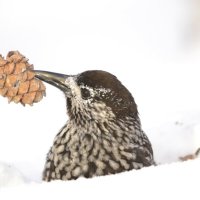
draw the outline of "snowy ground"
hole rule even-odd
[[[106,198],[119,199],[161,199],[165,200],[172,199],[188,199],[199,200],[199,186],[198,181],[200,177],[199,170],[200,164],[199,160],[183,163],[176,163],[168,165],[163,165],[159,167],[152,167],[143,169],[139,171],[134,171],[113,176],[101,177],[86,180],[84,179],[80,179],[76,181],[64,182],[58,181],[50,183],[40,183],[42,184],[30,183],[22,186],[10,188],[2,189],[0,194],[6,199],[40,199],[45,198],[57,199],[62,198],[71,199],[69,198],[78,199],[82,198],[85,199],[102,199]]]
[[[200,44],[199,37],[200,17],[199,13],[200,5],[196,5],[197,1],[163,0],[142,1],[130,0],[119,1],[109,0],[94,1],[90,0],[83,1],[79,0],[69,1],[60,0],[50,1],[0,0],[0,22],[1,26],[0,37],[0,53],[4,55],[11,50],[18,50],[29,58],[34,68],[71,74],[76,74],[88,69],[101,69],[109,71],[117,76],[129,89],[137,102],[143,127],[152,143],[156,160],[159,166],[146,168],[138,171],[133,171],[112,176],[94,178],[89,180],[81,179],[76,181],[64,182],[57,181],[50,183],[42,183],[41,177],[46,155],[52,143],[54,137],[66,120],[64,96],[57,89],[47,85],[47,97],[33,107],[10,104],[2,96],[0,100],[1,120],[0,133],[0,199],[10,199],[18,197],[22,199],[35,199],[39,197],[81,198],[94,199],[110,198],[165,199],[200,199],[198,187],[200,160],[184,162],[179,162],[179,157],[195,152],[200,146],[200,97],[199,88]]]

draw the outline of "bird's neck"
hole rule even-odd
[[[70,100],[68,101],[67,102],[67,107],[69,118],[69,122],[73,124],[75,128],[76,127],[82,128],[83,129],[88,131],[86,132],[90,132],[91,131],[87,129],[95,130],[100,129],[104,131],[108,131],[110,132],[117,129],[118,130],[124,132],[125,130],[129,131],[133,129],[136,127],[141,128],[140,120],[137,114],[128,116],[121,118],[119,118],[113,113],[111,108],[107,106],[103,103],[84,104],[83,105],[81,101],[78,105],[76,101],[76,103],[72,103],[74,102]]]

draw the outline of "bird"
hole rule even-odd
[[[152,146],[150,141],[142,129],[137,106],[132,95],[126,87],[120,82],[116,76],[108,72],[100,70],[88,70],[76,75],[68,75],[46,71],[34,70],[36,78],[48,83],[58,88],[63,92],[66,99],[66,109],[68,117],[67,122],[60,130],[57,134],[51,147],[47,155],[42,180],[48,182],[54,180],[72,180],[80,177],[91,178],[97,176],[109,175],[149,166],[155,165]]]

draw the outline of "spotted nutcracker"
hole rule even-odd
[[[150,142],[142,129],[138,113],[137,106],[131,94],[127,89],[115,76],[107,72],[98,70],[86,71],[77,75],[67,75],[43,71],[35,70],[36,78],[40,79],[60,89],[64,92],[66,98],[67,112],[69,117],[68,121],[59,132],[55,138],[53,145],[48,153],[42,180],[49,181],[59,179],[66,180],[76,179],[81,176],[89,178],[90,177],[119,173],[133,169],[137,169],[154,164],[153,152]]]

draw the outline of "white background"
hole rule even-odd
[[[45,70],[68,74],[76,74],[89,69],[100,69],[108,71],[116,75],[131,92],[136,100],[144,130],[152,142],[157,163],[170,163],[178,160],[179,156],[195,151],[200,145],[200,108],[199,79],[200,56],[200,2],[196,0],[120,0],[72,0],[17,0],[0,0],[0,52],[4,57],[10,50],[18,50],[27,57],[36,69]],[[6,98],[0,97],[0,161],[6,173],[0,170],[0,183],[1,175],[10,180],[12,186],[15,169],[29,182],[41,182],[41,175],[46,155],[52,143],[54,136],[67,120],[64,95],[52,86],[47,85],[47,97],[33,107],[17,105],[13,103],[8,104]],[[7,165],[11,167],[11,171],[7,170]]]

